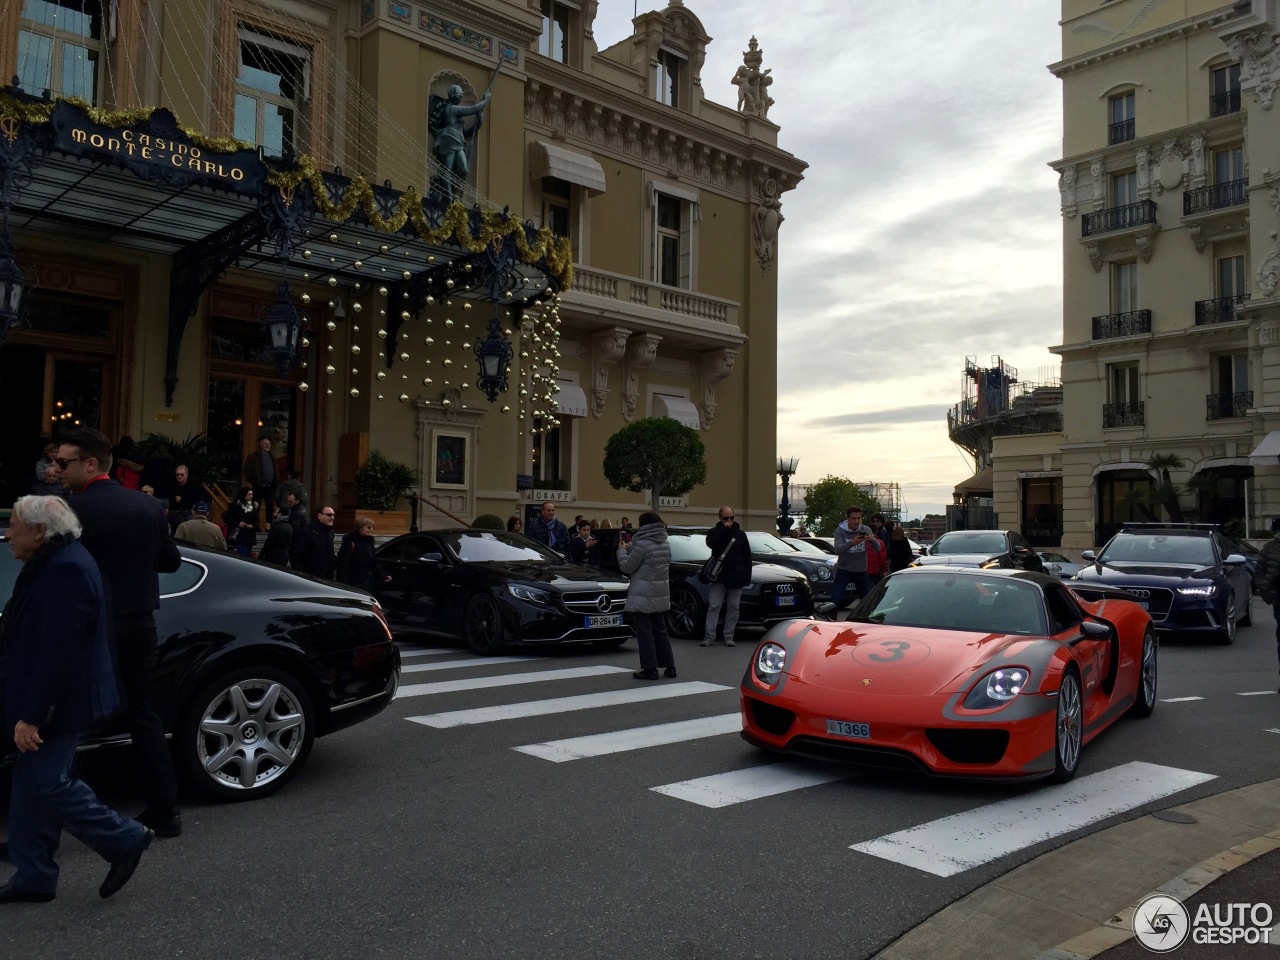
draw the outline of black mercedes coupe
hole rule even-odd
[[[183,562],[176,572],[160,574],[161,605],[155,616],[159,645],[155,682],[157,707],[173,742],[178,768],[195,788],[215,799],[236,801],[263,798],[284,786],[301,769],[316,739],[378,714],[390,703],[399,685],[400,657],[378,603],[366,593],[218,551],[179,544]],[[81,749],[128,744],[129,738],[118,719],[87,733]],[[0,601],[7,600],[21,565],[6,546],[0,548]]]
[[[524,535],[475,529],[450,529],[407,534],[390,541],[378,550],[378,559],[392,579],[374,589],[396,633],[416,632],[463,639],[476,654],[495,655],[513,645],[526,646],[589,642],[607,648],[623,644],[635,634],[623,613],[628,579],[621,574],[571,562]]]

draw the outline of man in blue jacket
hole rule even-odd
[[[108,641],[106,603],[102,580],[93,558],[77,540],[82,527],[64,500],[52,496],[20,497],[10,519],[9,540],[14,557],[24,564],[0,622],[0,675],[3,679],[3,728],[18,750],[12,778],[7,857],[17,870],[0,889],[0,904],[49,901],[55,898],[59,872],[55,857],[63,827],[108,861],[111,867],[98,893],[106,899],[128,882],[154,835],[149,829],[103,805],[87,785],[68,776],[79,737],[88,726],[115,713],[120,705]]]
[[[549,501],[543,504],[540,517],[531,524],[524,534],[567,556],[570,546],[570,536],[566,525],[556,518],[555,504]]]
[[[139,492],[126,489],[108,476],[112,464],[110,440],[98,430],[78,429],[64,434],[55,458],[64,486],[73,493],[70,505],[83,527],[81,542],[97,563],[108,597],[113,639],[125,703],[124,716],[147,793],[147,807],[137,818],[163,838],[179,836],[181,829],[174,764],[162,721],[155,706],[152,687],[158,649],[154,612],[159,606],[159,573],[176,571],[182,562],[159,501]]]

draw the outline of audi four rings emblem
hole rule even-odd
[[[601,595],[598,599],[596,605],[599,610],[603,613],[607,613],[612,607],[613,603],[612,599],[607,595]]]
[[[1151,595],[1150,591],[1146,589],[1129,589],[1127,591],[1130,595],[1140,599],[1149,599]]]
[[[776,592],[780,594],[788,594],[794,592],[794,585],[790,584],[781,584],[776,587]]]

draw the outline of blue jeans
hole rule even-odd
[[[856,587],[858,599],[864,597],[870,592],[872,584],[869,576],[865,571],[857,572],[841,570],[837,567],[834,575],[831,600],[837,611],[842,608],[845,593],[848,585],[852,583]]]
[[[78,740],[78,734],[44,734],[42,745],[35,751],[18,754],[13,768],[9,822],[9,860],[17,870],[8,882],[17,890],[44,893],[56,893],[59,870],[55,857],[63,828],[110,863],[122,859],[137,850],[147,834],[145,828],[134,820],[122,816],[104,805],[84,782],[68,777]]]

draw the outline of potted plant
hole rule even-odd
[[[378,535],[405,533],[409,530],[410,514],[408,510],[398,511],[394,509],[403,496],[421,483],[421,473],[404,463],[391,460],[377,450],[371,450],[365,462],[355,472],[356,507],[354,511],[340,511],[339,524],[354,524],[355,515],[376,515],[378,521],[374,529]]]

